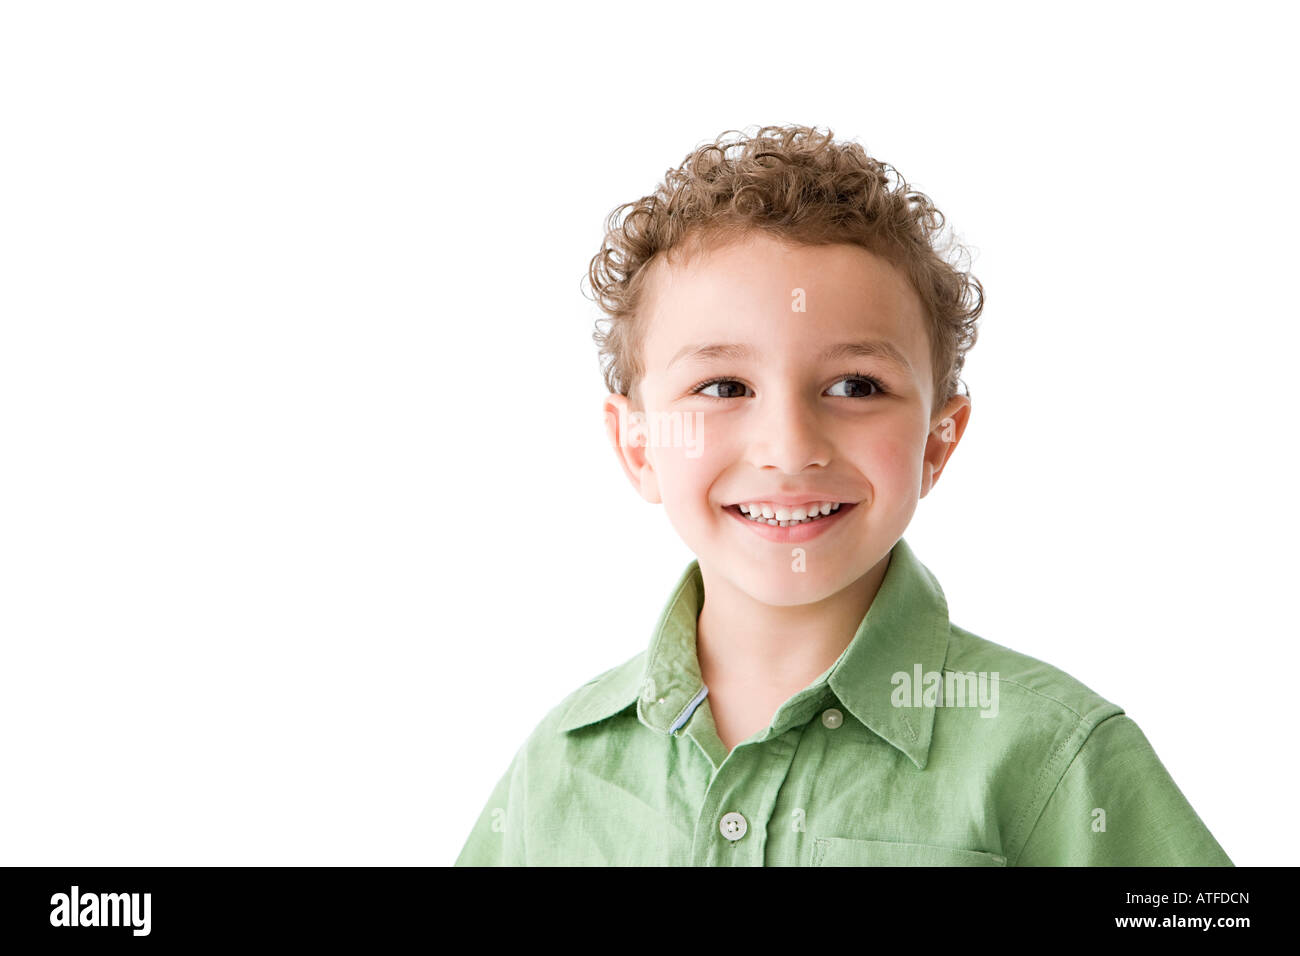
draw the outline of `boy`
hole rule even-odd
[[[918,502],[934,486],[966,428],[972,402],[956,388],[984,300],[979,280],[951,266],[931,242],[944,220],[925,195],[888,183],[886,165],[807,127],[764,127],[751,139],[700,148],[617,223],[617,208],[589,272],[610,326],[597,334],[610,393],[605,402],[609,436],[629,479],[646,501],[663,504],[670,522],[695,555],[666,604],[647,650],[580,687],[552,710],[518,751],[459,855],[457,865],[1233,865],[1169,776],[1138,726],[1124,712],[1066,674],[955,626],[938,583],[902,538]]]

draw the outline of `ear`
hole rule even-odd
[[[627,396],[611,392],[603,401],[602,410],[604,416],[607,436],[625,473],[638,493],[649,503],[662,503],[657,486],[657,478],[648,451],[648,433],[645,420],[645,413],[631,410]]]
[[[967,395],[952,396],[939,415],[927,439],[922,470],[922,483],[920,497],[925,497],[935,484],[965,431],[971,411],[971,401]]]

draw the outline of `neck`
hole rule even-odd
[[[770,695],[780,702],[805,687],[828,669],[851,642],[885,577],[890,557],[889,552],[877,564],[849,586],[815,603],[792,606],[773,606],[757,600],[728,581],[700,566],[706,596],[697,623],[696,651],[702,679],[711,690],[744,687],[747,693]]]

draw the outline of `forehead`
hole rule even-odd
[[[661,373],[685,346],[723,342],[750,343],[760,356],[771,358],[774,348],[788,356],[792,347],[805,354],[820,353],[829,342],[869,338],[886,340],[902,351],[919,376],[929,369],[923,303],[904,275],[885,259],[861,247],[847,244],[809,246],[790,243],[759,233],[722,247],[708,248],[683,261],[656,260],[647,279],[644,303],[647,325],[643,346],[648,374]]]

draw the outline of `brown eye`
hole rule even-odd
[[[832,390],[842,383],[848,383],[849,394],[834,396],[837,397],[862,398],[871,397],[876,394],[883,394],[884,390],[878,381],[869,376],[856,375],[844,378],[832,386]]]
[[[729,398],[744,397],[744,391],[748,388],[736,380],[722,379],[715,379],[700,384],[693,389],[692,394],[702,394],[706,397],[724,399]],[[719,388],[723,394],[707,394],[707,390],[715,387]]]

